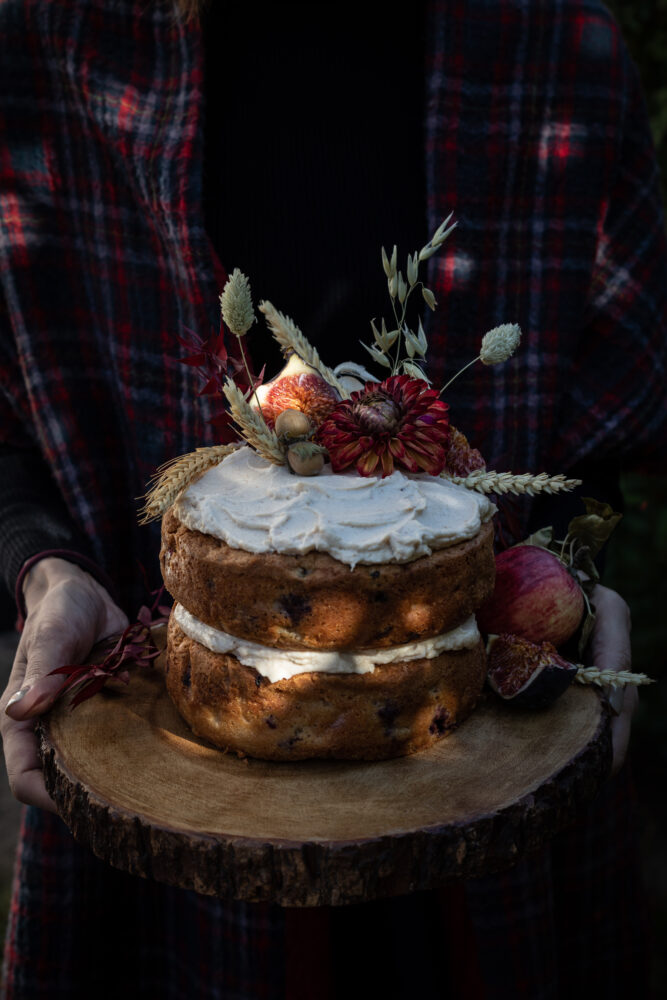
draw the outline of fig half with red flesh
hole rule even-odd
[[[509,633],[504,633],[490,638],[487,648],[488,681],[491,688],[506,702],[517,707],[529,709],[547,708],[572,684],[578,668],[559,655],[554,645],[549,642],[536,643]]]

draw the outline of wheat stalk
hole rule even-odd
[[[178,495],[202,472],[211,467],[218,464],[229,454],[238,447],[237,443],[199,448],[195,451],[178,457],[161,466],[151,480],[152,484],[144,498],[145,502],[139,513],[139,523],[143,525],[160,518],[173,503]]]
[[[292,320],[275,309],[271,302],[265,300],[260,303],[258,308],[265,316],[268,325],[276,341],[284,351],[293,351],[320,374],[325,381],[335,388],[342,398],[349,398],[350,394],[344,387],[331,369],[322,362],[317,351],[310,343]]]
[[[497,494],[511,493],[520,495],[525,494],[532,496],[539,493],[552,494],[571,490],[582,484],[580,479],[568,479],[563,475],[549,476],[546,472],[535,475],[528,473],[516,475],[510,472],[500,473],[493,471],[477,470],[466,476],[451,476],[447,473],[441,473],[443,477],[456,484],[486,494],[492,493]]]
[[[232,380],[227,379],[223,386],[223,392],[229,403],[232,417],[246,442],[261,455],[273,464],[284,465],[286,461],[285,454],[279,443],[277,435],[267,425],[259,412],[248,403],[243,394]]]
[[[616,689],[628,685],[640,686],[655,683],[654,679],[643,673],[635,673],[626,670],[616,671],[609,669],[600,669],[594,666],[588,667],[578,666],[577,673],[574,679],[581,684],[594,684],[600,686],[606,685]]]

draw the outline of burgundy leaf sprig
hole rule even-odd
[[[55,675],[65,675],[65,679],[55,696],[54,701],[69,693],[75,692],[69,704],[72,710],[84,701],[98,693],[110,679],[117,679],[128,685],[130,677],[128,667],[132,665],[147,668],[160,653],[152,635],[151,626],[166,623],[171,608],[159,603],[164,592],[164,585],[155,594],[155,599],[151,607],[144,605],[139,610],[136,621],[128,625],[121,634],[108,640],[108,650],[101,663],[93,664],[72,664],[59,667],[49,673]]]
[[[198,396],[217,395],[224,399],[223,386],[228,378],[233,380],[245,396],[251,394],[262,384],[264,376],[264,367],[258,376],[252,375],[246,365],[244,352],[240,359],[230,356],[225,347],[224,327],[222,322],[218,333],[212,330],[208,339],[203,341],[193,330],[186,329],[190,342],[179,336],[178,341],[192,353],[179,359],[180,363],[196,368],[204,384]],[[209,420],[221,441],[230,442],[239,437],[232,426],[232,418],[227,409]]]

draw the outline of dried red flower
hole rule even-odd
[[[477,470],[485,468],[485,462],[479,450],[471,447],[465,435],[450,424],[450,436],[446,453],[446,468],[448,473],[454,476],[466,476]]]
[[[448,405],[439,399],[436,391],[429,388],[425,381],[404,375],[391,377],[381,383],[367,383],[364,389],[338,404],[318,430],[317,441],[327,448],[334,472],[341,472],[353,465],[361,476],[379,475],[383,478],[391,474],[395,467],[414,473],[424,472],[437,476],[445,467],[449,434]]]

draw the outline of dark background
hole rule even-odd
[[[633,729],[631,763],[638,791],[643,868],[653,931],[653,959],[652,978],[656,995],[667,996],[667,798],[664,791],[667,774],[667,655],[667,461],[660,477],[628,473],[623,476],[622,486],[626,504],[625,516],[609,545],[609,559],[605,582],[623,595],[631,607],[633,626],[633,669],[647,673],[659,682],[648,688],[642,688],[640,707]],[[662,176],[663,203],[667,201],[667,0],[614,0],[608,4],[618,20],[642,79]]]

